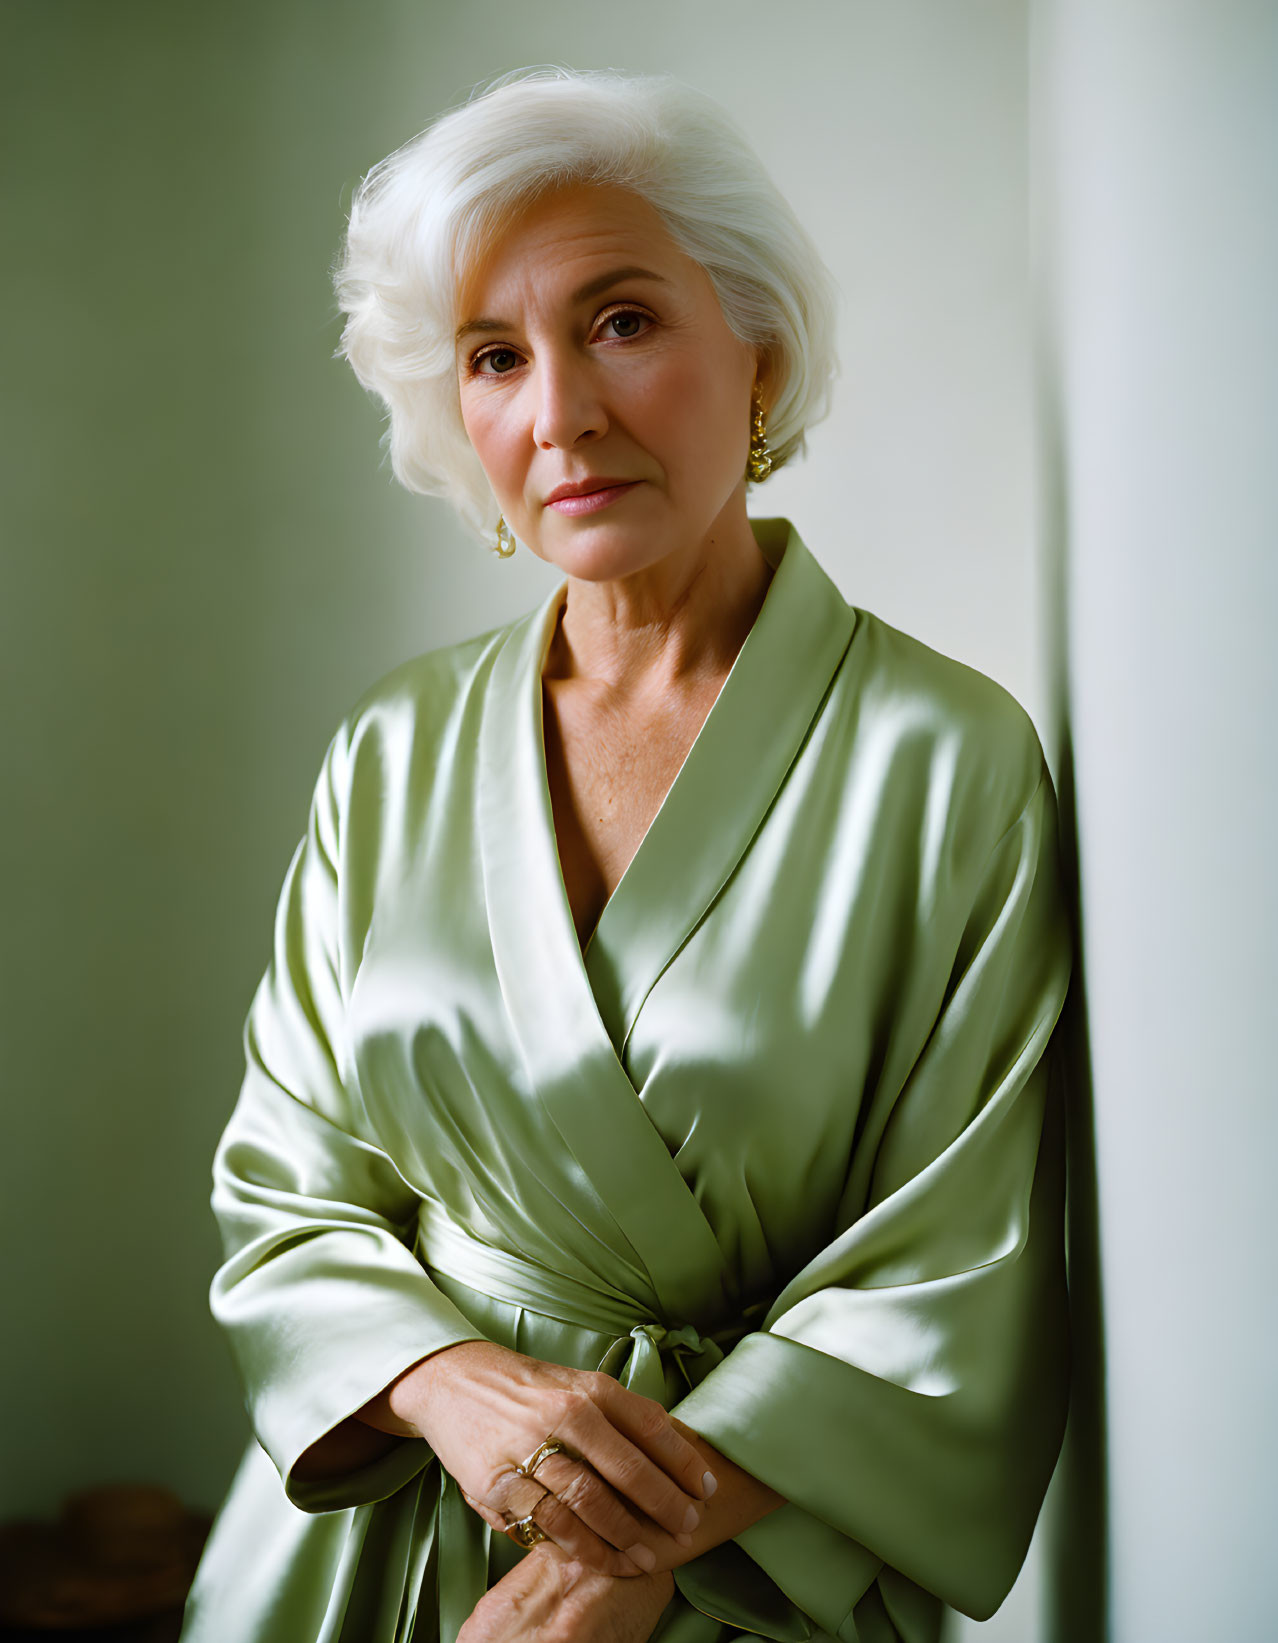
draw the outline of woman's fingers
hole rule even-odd
[[[531,1508],[532,1521],[568,1555],[575,1558],[584,1566],[605,1575],[617,1577],[638,1576],[646,1571],[630,1557],[599,1537],[570,1506],[549,1490]],[[636,1550],[643,1554],[647,1549],[637,1545]]]
[[[636,1576],[644,1571],[641,1565],[596,1534],[568,1504],[535,1480],[514,1474],[504,1492],[496,1526],[504,1533],[517,1521],[529,1520],[565,1552],[592,1570],[611,1576]]]
[[[467,1505],[473,1510],[493,1529],[503,1533],[508,1526],[506,1520],[497,1510],[476,1499],[462,1489],[461,1494]]]
[[[641,1522],[611,1487],[602,1480],[590,1465],[561,1453],[547,1458],[536,1470],[536,1477],[597,1536],[612,1547],[627,1553],[638,1566],[655,1566],[655,1556],[651,1561],[643,1555],[646,1542],[651,1539],[655,1527],[646,1518]]]
[[[668,1476],[696,1501],[701,1501],[713,1494],[716,1483],[695,1446],[683,1435],[680,1426],[659,1403],[630,1391],[608,1377],[603,1378],[611,1383],[603,1391],[600,1406],[616,1428],[666,1472]]]
[[[685,1492],[645,1451],[645,1444],[656,1441],[656,1419],[670,1419],[660,1405],[648,1400],[655,1415],[645,1411],[620,1410],[605,1391],[596,1397],[575,1401],[557,1428],[557,1434],[571,1445],[624,1498],[676,1537],[688,1535],[701,1521],[700,1493]],[[611,1411],[627,1421],[634,1440],[612,1423]]]

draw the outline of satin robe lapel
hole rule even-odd
[[[599,1276],[632,1294],[637,1307],[657,1315],[684,1294],[668,1295],[651,1269],[654,1204],[693,1240],[684,1282],[700,1267],[702,1289],[707,1254],[717,1274],[723,1260],[707,1227],[646,1115],[603,1027],[587,982],[558,859],[544,755],[540,674],[564,593],[562,586],[538,608],[512,626],[493,661],[480,728],[478,818],[488,920],[498,981],[530,1081],[562,1140],[564,1172],[573,1179],[569,1207],[615,1254],[622,1271]]]
[[[559,863],[545,763],[541,672],[565,593],[563,586],[510,629],[494,660],[481,726],[479,824],[489,924],[499,984],[533,1085],[582,1175],[580,1181],[618,1229],[617,1253],[650,1289],[649,1303],[669,1323],[728,1313],[736,1298],[725,1292],[723,1255],[702,1211],[643,1106],[619,1056],[631,1025],[651,986],[691,933],[747,848],[795,755],[850,638],[854,614],[785,521],[753,521],[761,547],[777,568],[758,618],[664,803],[606,908],[582,958]]]
[[[698,924],[743,857],[789,771],[850,640],[855,614],[786,520],[762,519],[751,521],[758,543],[775,570],[763,605],[677,777],[587,943],[584,961],[593,996],[610,1039],[621,1054],[648,992]]]

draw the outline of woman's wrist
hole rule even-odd
[[[395,1448],[394,1438],[424,1438],[425,1412],[428,1406],[428,1387],[436,1371],[430,1367],[451,1345],[419,1360],[362,1407],[315,1442],[298,1459],[291,1471],[297,1478],[311,1480],[342,1475],[373,1463]]]
[[[475,1344],[471,1341],[452,1343],[417,1361],[356,1412],[355,1418],[382,1433],[429,1440],[427,1436],[431,1390],[441,1371],[441,1359],[458,1348]]]

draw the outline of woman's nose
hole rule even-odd
[[[590,367],[583,362],[542,358],[534,369],[531,390],[535,397],[533,436],[539,447],[569,449],[585,438],[597,437],[606,431],[607,421]]]

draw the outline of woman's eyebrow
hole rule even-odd
[[[637,266],[627,266],[609,271],[588,281],[572,293],[570,300],[574,305],[582,302],[625,280],[643,279],[663,284],[671,283],[667,278],[653,271]],[[514,328],[510,321],[490,318],[478,318],[463,323],[455,332],[455,341],[459,343],[473,334],[508,331]]]

